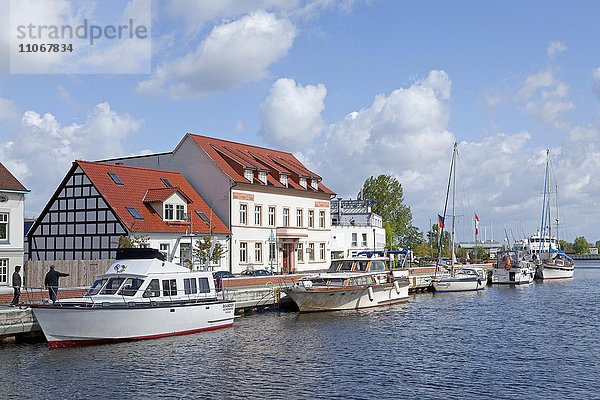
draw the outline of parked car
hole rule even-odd
[[[245,277],[254,276],[268,276],[273,274],[269,271],[264,269],[255,269],[253,270],[246,270],[242,272],[241,271],[241,276]]]
[[[221,278],[221,279],[226,278],[233,278],[235,277],[231,272],[227,271],[214,271],[213,273],[213,277],[214,279]]]

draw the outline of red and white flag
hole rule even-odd
[[[476,237],[478,235],[478,231],[479,219],[478,215],[475,212],[474,216],[475,214],[475,233]]]

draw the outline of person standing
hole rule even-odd
[[[59,278],[69,276],[69,274],[56,271],[54,265],[51,265],[49,270],[45,277],[44,283],[48,290],[51,301],[54,303],[57,301],[58,286]]]
[[[19,303],[20,292],[20,288],[22,284],[22,279],[19,273],[21,268],[22,267],[17,265],[12,276],[12,287],[13,285],[14,294],[13,298],[10,304],[12,306],[17,306]]]

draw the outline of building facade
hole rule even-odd
[[[30,192],[6,169],[6,167],[0,162],[0,286],[12,286],[12,276],[15,266],[20,265],[22,266],[24,261],[24,207],[25,195]]]
[[[187,134],[172,152],[107,160],[102,162],[150,168],[156,168],[180,172],[191,184],[231,231],[232,237],[230,244],[230,271],[235,273],[248,269],[271,269],[275,272],[286,273],[320,270],[326,269],[329,265],[331,248],[331,233],[330,200],[334,193],[321,183],[321,177],[308,169],[290,153],[192,134]]]
[[[386,243],[386,238],[381,216],[371,211],[374,204],[373,200],[362,200],[342,199],[336,198],[331,201],[331,230],[332,244],[331,248],[332,258],[341,258],[352,257],[363,251],[384,251]]]
[[[28,234],[29,247],[28,258],[33,261],[60,260],[83,260],[114,259],[119,243],[135,241],[139,245],[157,248],[174,262],[190,266],[195,262],[192,249],[196,242],[208,236],[227,249],[230,232],[223,222],[219,219],[181,174],[169,171],[154,170],[76,160],[44,209],[31,228]],[[210,265],[221,270],[229,264],[227,251],[222,259]]]

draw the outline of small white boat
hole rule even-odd
[[[552,279],[564,279],[573,278],[574,274],[574,266],[572,260],[566,256],[562,257],[559,255],[554,256],[556,257],[543,260],[537,265],[536,277],[543,280]]]
[[[309,312],[351,310],[389,305],[408,301],[408,291],[409,285],[407,281],[408,271],[380,271],[376,272],[329,272],[306,276],[292,286],[283,290],[296,304],[301,312]]]
[[[153,249],[127,249],[127,252],[117,252],[117,260],[105,274],[99,276],[83,297],[63,300],[52,305],[32,305],[33,312],[51,348],[147,339],[188,334],[233,326],[235,307],[235,301],[218,300],[213,278],[210,272],[193,271],[161,259],[162,255]]]
[[[463,267],[457,268],[455,267],[449,274],[434,278],[432,282],[433,287],[436,292],[449,292],[472,291],[483,290],[487,285],[487,272],[482,268],[469,268]]]
[[[536,267],[533,262],[525,260],[521,252],[514,250],[506,250],[497,252],[497,263],[492,272],[492,278],[491,282],[494,284],[528,284],[533,282],[535,277]]]

